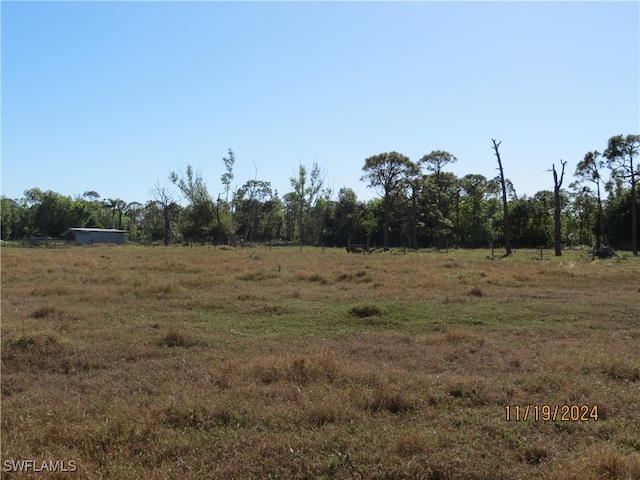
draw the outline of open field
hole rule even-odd
[[[332,249],[235,249],[96,246],[55,249],[2,248],[2,268],[2,478],[171,479],[209,478],[512,479],[640,479],[640,260],[623,254],[621,259],[591,261],[585,253],[567,251],[560,259],[546,252],[541,262],[538,251],[516,251],[512,257],[491,259],[489,250],[355,255]],[[74,462],[75,473],[14,473],[6,465],[19,460]],[[566,419],[543,420],[544,406],[589,406],[587,413],[569,410]]]

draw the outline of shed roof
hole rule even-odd
[[[112,233],[129,233],[128,231],[124,230],[114,229],[92,228],[77,228],[73,227],[75,228],[70,228],[62,234],[64,235],[71,232],[85,232],[89,233],[89,232]]]

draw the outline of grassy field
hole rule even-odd
[[[2,319],[2,478],[165,479],[337,478],[342,479],[640,479],[640,260],[625,254],[618,259],[593,261],[584,253],[567,251],[561,259],[534,251],[516,251],[512,257],[491,259],[490,250],[357,255],[334,249],[135,247],[96,246],[55,249],[2,248]],[[15,473],[16,461],[33,460],[39,469],[43,461],[73,468],[74,472]],[[545,418],[559,405],[556,420]]]

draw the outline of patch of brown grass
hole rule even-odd
[[[166,334],[157,342],[159,346],[164,347],[168,347],[172,348],[177,347],[182,347],[187,348],[196,345],[196,341],[189,334],[174,326],[170,328]]]
[[[3,358],[11,359],[21,355],[32,354],[36,357],[54,355],[60,353],[63,348],[61,344],[57,338],[51,335],[37,334],[24,334],[8,340],[3,350],[3,355],[7,356]]]
[[[394,441],[392,449],[397,454],[403,457],[410,457],[421,456],[427,454],[430,447],[430,443],[424,433],[412,432],[408,432],[398,436]]]
[[[402,414],[412,410],[416,407],[413,402],[401,388],[393,385],[383,383],[373,390],[371,397],[367,398],[365,403],[364,408],[373,412],[387,412],[393,414]]]
[[[633,382],[640,381],[640,365],[624,359],[616,358],[610,358],[602,363],[602,372],[613,379],[620,381],[628,381]]]
[[[297,275],[298,279],[307,282],[316,282],[322,285],[326,285],[330,283],[328,277],[323,274],[315,272],[309,273],[302,273]]]
[[[34,318],[39,319],[50,317],[56,314],[57,308],[53,305],[48,304],[39,307],[33,310],[29,315]]]
[[[254,271],[249,271],[243,273],[236,276],[237,279],[243,281],[261,281],[276,277],[274,272]]]
[[[476,287],[471,288],[467,293],[467,295],[471,296],[480,297],[484,296],[483,290],[476,286]]]

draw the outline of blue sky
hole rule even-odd
[[[292,189],[289,181],[300,163],[310,168],[314,161],[322,167],[335,196],[342,186],[352,187],[363,201],[377,195],[360,180],[366,157],[395,149],[415,161],[433,150],[449,150],[459,161],[446,169],[459,176],[475,172],[491,178],[497,174],[491,139],[499,139],[506,174],[520,195],[552,188],[551,164],[566,160],[569,175],[588,150],[604,150],[611,135],[640,133],[640,4],[636,2],[104,2],[1,2],[2,42],[2,195],[19,199],[27,189],[35,187],[74,196],[93,189],[102,196],[146,203],[156,182],[169,185],[168,174],[189,164],[201,171],[214,198],[222,191],[223,158],[231,147],[236,155],[233,185],[238,187],[251,178],[269,181],[281,196]]]

